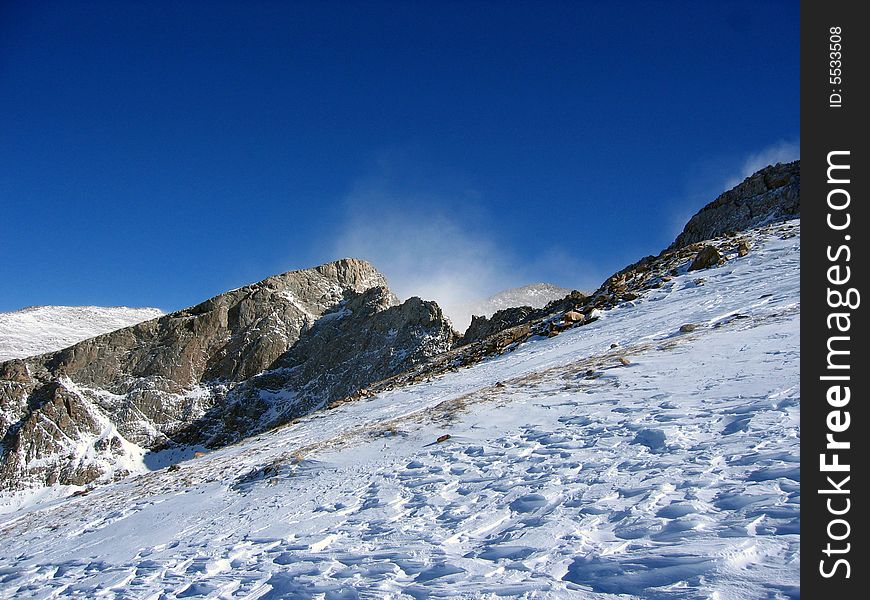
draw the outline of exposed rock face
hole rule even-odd
[[[350,294],[349,300],[336,311],[326,315],[277,363],[288,375],[282,389],[296,391],[302,405],[296,412],[307,412],[311,409],[345,397],[373,382],[393,376],[436,355],[449,350],[452,345],[454,332],[436,303],[413,297],[398,306],[388,301],[394,297],[385,287],[374,287],[361,294]]]
[[[393,295],[386,287],[374,287],[362,293],[348,292],[347,299],[317,321],[286,354],[276,361],[272,368],[233,388],[201,423],[174,437],[177,442],[221,445],[278,425],[352,395],[370,384],[396,375],[450,349],[455,335],[437,304],[414,297],[399,305]]]
[[[683,231],[676,239],[669,249],[673,250],[687,245],[719,236],[729,232],[735,232],[795,217],[800,215],[800,160],[789,163],[769,166],[755,173],[730,190],[724,193],[703,208],[689,220]]]
[[[242,425],[258,422],[273,409],[267,393],[258,393],[259,383],[247,382],[244,395],[238,385],[265,371],[283,374],[281,402],[293,395],[298,410],[315,406],[385,373],[391,374],[451,345],[453,334],[436,305],[413,299],[400,306],[380,273],[364,261],[346,259],[311,269],[289,272],[215,297],[197,306],[84,341],[55,353],[0,364],[0,453],[0,489],[59,483],[82,483],[113,473],[120,476],[117,437],[146,449],[171,444],[177,437],[193,443],[218,443],[240,437]],[[226,435],[216,435],[216,430],[235,424]],[[366,325],[370,328],[367,344],[363,344]],[[348,329],[360,329],[355,339]],[[333,311],[322,323],[318,320],[329,311]]]
[[[464,344],[483,339],[498,332],[527,321],[535,311],[532,307],[526,306],[511,308],[498,311],[488,319],[486,316],[473,316],[471,324],[463,336],[461,343]]]
[[[542,308],[552,301],[560,299],[573,291],[550,283],[535,283],[516,288],[504,290],[484,300],[475,303],[469,307],[471,314],[475,315],[492,316],[498,311],[523,306],[528,306],[535,309]]]

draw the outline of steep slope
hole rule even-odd
[[[15,358],[22,358],[59,350],[89,338],[161,316],[164,312],[155,308],[101,307],[92,306],[35,306],[12,312],[0,312],[0,362]]]
[[[257,422],[274,423],[282,417],[266,402],[240,404],[229,397],[237,384],[273,367],[324,314],[354,295],[375,287],[385,289],[385,278],[365,261],[346,259],[315,268],[286,273],[215,297],[192,308],[87,340],[61,351],[24,360],[15,360],[0,364],[0,434],[3,443],[0,487],[8,489],[59,483],[78,484],[127,474],[130,465],[141,459],[143,449],[168,447],[178,435],[187,443],[225,443],[257,431]],[[413,357],[430,340],[408,338],[406,352]],[[432,327],[448,346],[453,332],[439,321]],[[379,309],[384,310],[398,303],[392,294],[384,290]],[[215,427],[226,428],[222,435],[215,435]],[[435,343],[433,353],[442,347]],[[319,348],[329,355],[331,349]]]
[[[702,271],[688,271],[695,254],[668,254],[670,262],[649,265],[661,285],[647,288],[636,298],[605,306],[596,320],[552,336],[534,335],[510,352],[321,411],[292,424],[180,464],[178,471],[163,470],[95,489],[86,495],[24,508],[0,520],[0,561],[4,566],[0,596],[27,598],[67,594],[85,597],[340,598],[477,598],[520,597],[613,600],[620,598],[799,598],[799,418],[800,224],[792,221],[742,233],[752,250]],[[724,248],[733,237],[711,242]]]

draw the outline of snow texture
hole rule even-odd
[[[23,358],[62,349],[89,338],[164,315],[161,310],[154,308],[102,307],[90,306],[35,306],[12,312],[0,312],[0,362],[15,358]]]
[[[298,422],[212,453],[93,490],[81,497],[58,498],[63,488],[5,497],[9,511],[0,521],[0,597],[33,598],[498,598],[799,598],[799,275],[800,233],[798,220],[750,233],[753,251],[712,269],[678,275],[641,297],[602,313],[600,320],[550,338],[534,338],[514,351],[424,382],[312,414]],[[697,326],[692,332],[679,332],[687,322]]]

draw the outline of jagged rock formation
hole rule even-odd
[[[286,385],[279,403],[290,404],[301,394],[309,408],[329,400],[331,393],[353,393],[353,387],[396,372],[450,346],[453,334],[437,307],[414,298],[399,307],[383,276],[364,260],[344,259],[315,268],[286,273],[215,297],[188,309],[87,340],[58,352],[0,364],[0,434],[1,440],[0,489],[59,483],[83,484],[104,476],[124,473],[123,465],[133,460],[131,446],[149,449],[173,444],[177,437],[189,443],[223,443],[245,435],[268,413],[262,425],[273,424],[284,414],[293,413],[285,406],[276,413],[256,383],[248,383],[245,395],[234,391],[239,384],[265,371],[283,374]],[[385,315],[371,321],[384,329],[370,332],[368,353],[358,357],[353,378],[339,372],[341,355],[365,350],[353,338],[336,333],[381,313]],[[343,377],[337,386],[329,374],[336,372]],[[243,403],[257,391],[259,401]],[[325,313],[337,308],[324,322],[318,322]],[[215,429],[227,428],[223,435],[215,435]],[[287,354],[305,336],[299,349]],[[357,319],[344,320],[357,310]],[[376,346],[378,334],[385,338]]]
[[[769,166],[755,173],[730,190],[724,193],[704,207],[689,220],[683,231],[668,249],[674,250],[687,245],[719,236],[729,232],[737,232],[762,225],[800,216],[800,160],[789,163]]]
[[[87,306],[32,306],[17,311],[0,313],[0,362],[16,358],[22,358],[59,350],[86,339],[164,315],[162,310],[153,308],[104,307]]]
[[[174,436],[174,441],[219,446],[289,421],[357,393],[368,385],[394,376],[449,350],[455,335],[437,304],[412,297],[400,305],[388,288],[377,286],[360,293],[350,292],[345,300],[314,323],[291,349],[275,362],[272,368],[244,382],[227,393],[201,422]]]

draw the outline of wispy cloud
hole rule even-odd
[[[750,154],[744,158],[738,174],[726,181],[725,189],[732,187],[759,170],[769,165],[794,161],[800,157],[800,149],[799,142],[782,140],[772,145]]]
[[[502,290],[539,281],[550,281],[568,286],[582,283],[554,281],[553,257],[564,255],[556,248],[539,255],[530,256],[488,226],[490,218],[479,206],[479,193],[471,187],[452,181],[445,184],[428,178],[419,184],[427,189],[422,191],[404,176],[401,180],[381,173],[358,183],[346,200],[346,214],[333,247],[334,256],[352,256],[369,260],[386,276],[393,291],[403,300],[412,296],[436,300],[458,330],[464,330],[470,321],[470,305]]]
[[[681,232],[688,221],[698,210],[724,192],[739,184],[747,177],[767,166],[781,162],[789,162],[800,158],[800,147],[798,141],[780,140],[768,146],[742,155],[711,157],[700,161],[689,170],[685,183],[685,191],[682,198],[674,203],[673,215],[670,220],[670,228],[674,237]]]

